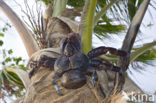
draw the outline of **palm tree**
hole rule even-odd
[[[151,0],[131,0],[126,1],[112,0],[81,0],[77,1],[71,0],[42,0],[46,5],[45,15],[42,15],[38,9],[37,14],[38,18],[34,20],[32,11],[30,10],[29,5],[25,2],[28,10],[29,11],[25,13],[31,24],[24,23],[13,11],[4,1],[0,0],[0,7],[6,14],[12,22],[16,28],[23,41],[31,60],[35,60],[39,58],[44,53],[49,56],[55,58],[59,57],[59,43],[61,39],[65,37],[68,33],[73,32],[79,33],[81,37],[82,48],[82,52],[86,54],[92,49],[92,34],[96,35],[100,39],[114,33],[119,33],[125,29],[124,25],[119,24],[115,25],[111,23],[113,19],[109,18],[110,15],[107,14],[107,12],[111,12],[114,16],[113,18],[119,19],[121,15],[118,17],[115,16],[117,13],[116,9],[123,11],[120,5],[128,4],[128,9],[126,7],[124,11],[128,10],[129,17],[129,18],[125,20],[127,24],[131,22],[130,26],[126,35],[121,49],[126,51],[130,53],[130,58],[120,57],[118,62],[117,57],[108,55],[102,56],[101,58],[105,59],[109,62],[115,63],[122,68],[124,72],[128,69],[129,64],[135,60],[137,60],[152,48],[156,43],[155,41],[144,45],[141,47],[137,48],[132,51],[134,42],[138,32],[141,23],[150,1]],[[47,68],[38,68],[34,76],[29,81],[28,74],[25,72],[22,74],[26,76],[20,76],[23,81],[25,87],[27,91],[25,96],[14,102],[19,103],[21,102],[26,103],[32,103],[67,102],[76,103],[85,102],[90,102],[94,103],[101,102],[109,102],[114,99],[111,97],[117,94],[122,90],[131,91],[137,90],[142,92],[140,88],[131,81],[126,75],[120,76],[116,73],[109,71],[106,72],[103,70],[99,72],[97,70],[99,81],[94,89],[89,82],[84,86],[78,89],[74,90],[70,90],[62,89],[65,94],[64,96],[59,96],[56,92],[51,84],[53,72]],[[138,1],[138,3],[135,9],[131,9],[132,5],[136,3]],[[75,17],[80,17],[81,22],[75,21]],[[19,75],[20,74],[17,69],[13,71]],[[67,8],[67,5],[73,7],[71,8]],[[54,52],[50,55],[49,51]],[[27,26],[31,27],[29,30]]]

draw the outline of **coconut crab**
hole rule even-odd
[[[99,71],[103,65],[104,66],[109,70],[117,72],[119,72],[120,75],[122,75],[122,69],[119,67],[112,65],[114,64],[109,63],[105,63],[102,61],[94,58],[107,53],[107,52],[120,56],[128,56],[128,53],[122,50],[118,50],[114,48],[110,47],[105,47],[103,46],[90,50],[87,55],[83,54],[81,50],[81,43],[79,34],[75,33],[69,33],[67,37],[61,40],[60,44],[61,56],[56,59],[54,63],[51,62],[54,61],[54,58],[48,57],[44,55],[39,58],[39,60],[30,62],[30,67],[34,69],[43,66],[48,68],[52,68],[54,70],[55,74],[53,77],[53,81],[52,83],[55,87],[56,90],[58,94],[62,95],[62,93],[60,89],[59,88],[57,81],[60,77],[62,79],[61,82],[63,87],[64,87],[67,89],[76,89],[81,87],[85,84],[87,80],[86,75],[91,76],[91,83],[94,87],[95,82],[97,78],[96,72],[97,68]],[[33,69],[30,73],[30,79],[33,74]]]

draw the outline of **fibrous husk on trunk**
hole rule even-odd
[[[46,38],[48,42],[47,47],[52,47],[54,48],[59,47],[60,40],[62,40],[62,38],[67,37],[68,33],[73,32],[79,33],[78,32],[79,24],[76,22],[64,17],[52,17],[54,18],[50,18],[47,26],[47,36]]]

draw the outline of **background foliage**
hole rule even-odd
[[[1,46],[3,46],[3,37],[8,34],[5,34],[5,33],[10,27],[11,29],[11,25],[7,23],[6,24],[3,28],[0,29],[0,58],[1,56],[0,61],[1,65],[0,66],[0,98],[4,101],[6,102],[5,99],[7,97],[9,98],[13,96],[18,97],[23,96],[25,93],[25,89],[23,83],[16,73],[12,71],[13,67],[18,67],[23,70],[26,71],[26,69],[24,65],[24,59],[23,61],[22,57],[15,57],[14,58],[12,49],[8,50],[7,50]]]

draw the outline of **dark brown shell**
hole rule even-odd
[[[89,61],[87,56],[82,53],[75,53],[74,55],[70,57],[70,63],[72,68],[78,68],[82,71],[86,71],[86,69],[87,69],[89,65]]]
[[[87,79],[85,75],[86,74],[82,74],[84,73],[78,70],[71,70],[69,71],[64,73],[62,77],[61,78],[61,85],[67,89],[76,89],[82,87],[85,83],[86,85],[86,81]]]
[[[58,58],[57,59],[55,62],[54,67],[55,72],[60,73],[60,74],[70,69],[70,65],[69,67],[70,62],[67,56],[61,56]]]

